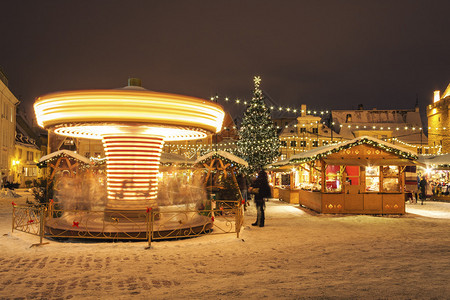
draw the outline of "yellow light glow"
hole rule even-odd
[[[439,101],[440,99],[440,91],[438,90],[436,91],[434,91],[434,100],[433,102],[435,103]]]
[[[217,103],[197,98],[179,95],[144,91],[116,90],[87,90],[83,91],[72,91],[49,94],[38,98],[34,105],[38,123],[41,127],[48,128],[57,126],[64,127],[73,127],[69,123],[73,124],[80,123],[128,123],[178,128],[182,127],[192,128],[196,131],[201,130],[207,132],[217,132],[221,130],[224,114],[222,107]],[[180,140],[185,139],[180,136]]]
[[[53,93],[38,98],[34,105],[38,124],[45,129],[51,129],[57,134],[67,136],[102,140],[107,161],[107,209],[133,209],[144,210],[152,204],[157,195],[159,162],[164,141],[188,140],[204,138],[209,133],[220,132],[224,116],[224,112],[221,106],[213,102],[191,97],[146,91],[126,90],[88,90]]]

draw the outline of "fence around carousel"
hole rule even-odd
[[[207,209],[200,209],[172,210],[168,211],[149,209],[145,212],[141,212],[131,218],[127,211],[118,211],[110,212],[102,210],[65,210],[55,209],[53,203],[42,207],[14,205],[12,215],[12,231],[16,230],[41,237],[39,245],[43,244],[43,238],[70,238],[93,239],[122,240],[147,240],[150,247],[152,241],[191,237],[209,234],[215,234],[236,233],[237,239],[243,224],[243,203],[239,201],[229,201],[225,200],[217,201],[211,200]],[[201,218],[208,221],[195,225],[189,225],[194,218]],[[169,222],[171,226],[166,226]]]

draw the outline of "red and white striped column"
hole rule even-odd
[[[125,134],[103,135],[102,138],[107,161],[107,210],[132,211],[139,211],[144,210],[148,207],[157,207],[156,201],[158,185],[157,178],[159,167],[160,157],[164,141],[162,136],[153,136],[134,134]]]

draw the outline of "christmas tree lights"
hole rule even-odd
[[[270,115],[270,112],[265,103],[262,91],[259,87],[262,79],[257,75],[254,79],[254,85],[255,85],[253,97],[245,113],[239,133],[239,139],[237,142],[238,153],[248,162],[249,166],[248,171],[252,172],[256,171],[264,166],[273,162],[279,155],[280,141]]]

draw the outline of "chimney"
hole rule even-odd
[[[133,86],[142,87],[142,83],[140,78],[129,78],[128,81],[128,86]]]
[[[437,90],[435,91],[434,92],[434,103],[438,102],[440,99],[440,92],[441,91]]]
[[[303,104],[301,106],[301,115],[299,116],[303,117],[306,116],[306,106],[307,105]]]

